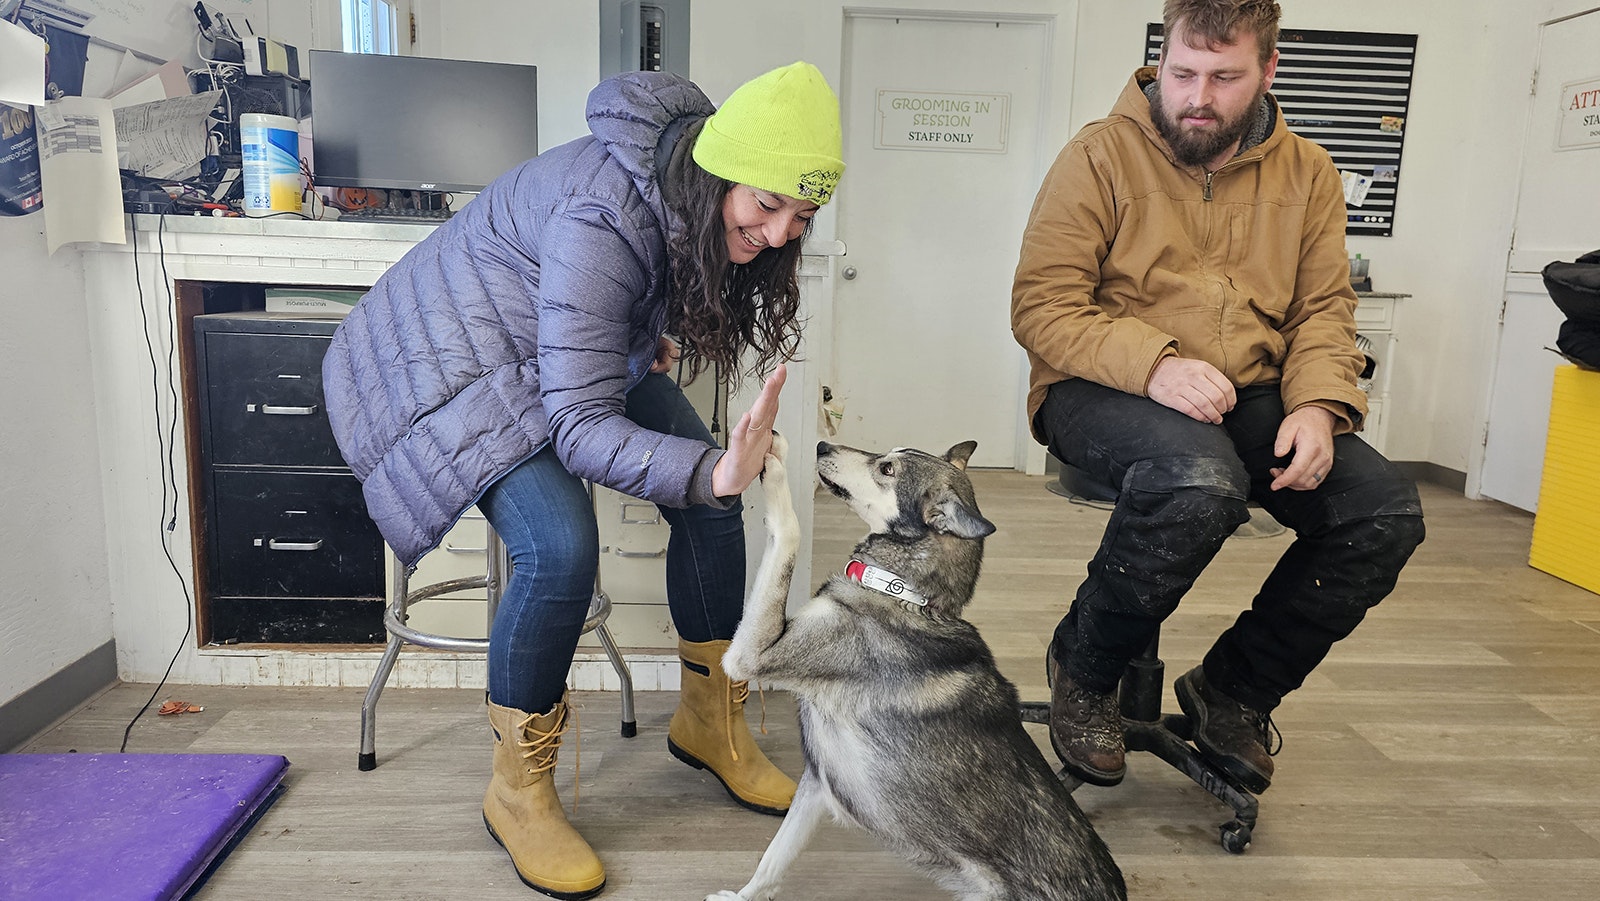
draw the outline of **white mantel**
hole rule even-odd
[[[381,649],[286,649],[195,647],[192,607],[193,563],[181,387],[177,381],[172,283],[182,280],[272,284],[366,287],[434,227],[429,225],[321,222],[289,218],[130,217],[128,245],[85,245],[84,261],[97,429],[104,479],[110,598],[121,679],[155,683],[173,661],[169,681],[178,683],[365,686],[373,675]],[[777,428],[792,437],[794,467],[811,467],[817,438],[818,364],[814,360],[792,363]],[[486,671],[482,657],[406,648],[388,684],[405,687],[483,687]],[[629,653],[636,690],[677,689],[679,669],[675,656]],[[807,292],[829,289],[833,257],[843,252],[837,242],[821,242],[802,258],[801,282]],[[615,688],[616,680],[602,654],[580,654],[571,678],[576,688]],[[809,585],[809,532],[794,583],[801,592]],[[747,521],[760,536],[760,505],[747,499]],[[166,476],[161,445],[170,433],[178,445],[168,451],[174,470]],[[811,494],[802,490],[795,500],[804,521],[810,520]],[[729,402],[734,418],[742,412],[737,395]],[[754,540],[749,552],[758,558],[762,542]]]

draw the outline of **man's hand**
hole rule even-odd
[[[1220,371],[1206,361],[1170,356],[1159,361],[1152,374],[1147,389],[1148,396],[1159,403],[1199,421],[1220,424],[1224,414],[1233,409],[1236,402],[1235,388]]]
[[[741,494],[761,473],[772,439],[772,427],[779,408],[778,397],[786,378],[786,367],[781,363],[765,381],[759,395],[749,411],[728,432],[727,451],[715,465],[712,476],[712,490],[717,497],[726,497]]]
[[[664,335],[658,339],[658,348],[656,357],[649,371],[653,373],[668,373],[681,356],[680,347],[670,338]]]
[[[1286,416],[1280,426],[1273,451],[1279,458],[1293,454],[1288,466],[1269,469],[1274,479],[1270,487],[1274,492],[1285,487],[1295,490],[1311,490],[1318,487],[1330,471],[1334,461],[1333,444],[1333,427],[1336,419],[1333,413],[1317,405],[1304,405]]]

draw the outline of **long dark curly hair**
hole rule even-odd
[[[676,184],[667,201],[684,226],[667,239],[673,303],[669,304],[667,331],[680,340],[689,381],[714,365],[727,387],[736,387],[745,375],[753,378],[794,357],[800,341],[799,319],[800,297],[797,272],[804,240],[813,226],[808,222],[802,235],[778,248],[765,248],[748,264],[733,264],[729,258],[722,209],[725,196],[735,185],[690,163],[677,168]]]

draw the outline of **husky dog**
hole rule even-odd
[[[743,618],[722,663],[732,679],[758,680],[791,690],[798,702],[805,767],[791,807],[747,886],[709,896],[708,901],[768,901],[824,814],[861,827],[961,899],[992,901],[1072,901],[1126,898],[1123,878],[1107,848],[1020,724],[1017,690],[1001,674],[978,631],[960,617],[979,575],[984,538],[996,528],[980,514],[965,467],[977,443],[958,444],[941,457],[908,448],[879,454],[819,443],[817,469],[821,482],[866,522],[871,532],[856,548],[844,574],[835,574],[793,619],[784,614],[800,534],[783,464],[787,444],[775,435],[763,477],[769,538]]]

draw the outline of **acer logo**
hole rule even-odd
[[[437,188],[437,183],[423,183],[419,186],[421,190],[431,190]]]

